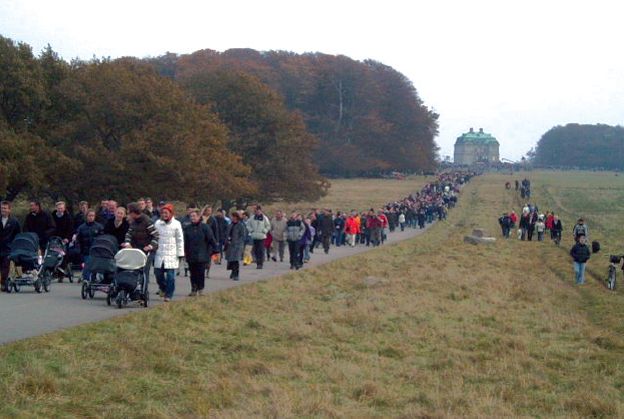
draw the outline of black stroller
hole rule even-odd
[[[52,278],[58,278],[60,283],[64,277],[68,278],[70,282],[73,282],[73,278],[70,267],[66,267],[64,271],[62,267],[66,254],[66,247],[61,237],[54,236],[49,239],[43,258],[40,274],[48,283],[52,281]]]
[[[120,309],[128,304],[129,301],[141,301],[144,307],[148,306],[149,299],[148,286],[144,272],[144,268],[147,261],[147,256],[141,250],[132,248],[126,248],[119,251],[115,256],[117,271],[114,276],[113,284],[108,293],[107,298],[107,304],[111,305],[113,300]]]
[[[117,239],[111,235],[102,235],[94,238],[92,245],[89,251],[89,259],[86,265],[86,269],[90,271],[90,277],[82,283],[81,294],[82,299],[93,298],[96,291],[102,292],[108,294],[113,281],[113,277],[116,271],[115,256],[119,247]]]
[[[41,276],[41,263],[39,253],[39,241],[38,236],[34,233],[18,233],[10,246],[10,253],[9,257],[16,267],[20,267],[22,271],[22,275],[17,275],[17,271],[14,277],[9,277],[7,281],[7,293],[12,291],[19,292],[22,286],[32,286],[38,294],[43,290],[48,293],[50,286],[50,280]]]

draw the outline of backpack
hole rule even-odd
[[[592,241],[592,253],[598,253],[600,250],[600,243],[597,241]]]

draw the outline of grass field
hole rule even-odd
[[[624,293],[610,293],[595,280],[582,287],[574,287],[567,249],[572,242],[567,234],[560,249],[549,243],[500,240],[488,247],[466,245],[461,238],[474,227],[484,227],[499,236],[497,218],[502,211],[521,205],[515,193],[502,187],[509,176],[489,175],[474,179],[464,190],[459,204],[446,221],[435,225],[423,236],[313,269],[116,319],[72,329],[0,347],[0,391],[5,396],[0,408],[0,416],[214,417],[419,417],[471,416],[624,417],[624,350],[623,329]],[[604,174],[530,172],[535,200],[542,207],[562,212],[566,233],[579,212],[587,217],[593,238],[600,238],[605,249],[616,249],[624,227],[615,222],[621,209],[604,194],[616,197],[624,191],[622,179]],[[605,254],[590,259],[590,275],[600,276],[607,267]]]
[[[405,180],[385,179],[332,179],[329,194],[317,202],[281,203],[277,203],[266,206],[266,210],[271,213],[278,209],[289,212],[294,210],[307,212],[317,208],[329,208],[333,210],[349,211],[353,209],[364,212],[372,207],[378,208],[389,202],[397,200],[419,191],[426,182],[434,180],[433,176],[409,176]]]

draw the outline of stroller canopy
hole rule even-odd
[[[122,249],[115,255],[115,260],[118,268],[126,270],[131,270],[142,269],[145,265],[147,260],[147,256],[140,249],[130,248]]]
[[[33,254],[36,256],[38,254],[39,246],[39,239],[36,233],[28,232],[17,234],[14,239],[10,244],[11,254],[20,254],[24,255]]]
[[[114,259],[115,255],[119,248],[118,242],[115,236],[109,235],[101,235],[95,237],[92,244],[88,254],[92,257],[95,257],[109,259]]]

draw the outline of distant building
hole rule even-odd
[[[481,127],[477,133],[471,127],[469,132],[463,134],[457,138],[454,148],[454,163],[462,165],[472,165],[476,163],[488,163],[490,164],[499,162],[499,144],[495,137],[490,134],[484,132]]]

